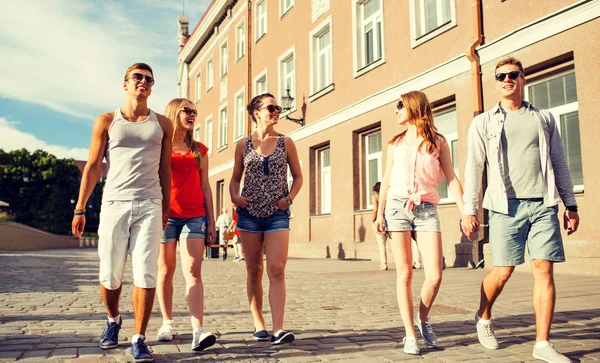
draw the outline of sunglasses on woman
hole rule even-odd
[[[504,81],[507,75],[511,80],[515,80],[523,73],[520,71],[510,71],[512,72],[503,73],[499,73],[495,74],[495,79],[500,82]]]
[[[193,116],[197,116],[198,113],[197,110],[193,109],[189,107],[184,107],[179,109],[181,111],[182,111],[188,115]]]
[[[400,109],[404,108],[403,101],[401,100],[399,100],[396,107],[397,107],[398,110],[402,110]]]
[[[130,79],[132,79],[137,82],[142,82],[140,81],[145,80],[145,83],[152,86],[155,82],[154,78],[150,76],[146,76],[140,73],[133,73],[130,77]]]
[[[267,109],[269,113],[274,113],[276,110],[279,114],[280,113],[282,112],[282,108],[281,106],[273,105],[269,105],[259,108],[259,110],[266,109]]]

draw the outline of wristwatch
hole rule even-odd
[[[566,210],[569,211],[574,212],[578,212],[578,208],[575,204],[575,206],[565,206]]]

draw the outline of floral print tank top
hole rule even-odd
[[[280,134],[274,152],[268,156],[262,156],[255,151],[252,141],[252,134],[247,138],[244,157],[244,165],[245,169],[244,184],[241,195],[252,200],[247,206],[248,213],[255,217],[268,217],[274,214],[278,209],[276,204],[278,200],[288,195],[287,170],[288,163],[285,147],[284,135]],[[290,215],[289,208],[285,211]]]

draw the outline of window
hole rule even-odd
[[[220,49],[220,73],[221,77],[225,76],[227,74],[228,70],[228,44],[226,40],[221,46]]]
[[[455,0],[411,0],[409,5],[411,14],[415,14],[411,18],[411,42],[414,47],[442,33],[456,25],[456,21]]]
[[[246,42],[245,29],[245,25],[243,21],[236,27],[236,60],[238,60],[242,58],[245,54]]]
[[[319,164],[320,178],[320,213],[323,214],[331,213],[331,178],[330,155],[330,148],[326,148],[318,151]]]
[[[219,216],[221,212],[223,207],[225,207],[224,202],[225,189],[224,186],[224,180],[218,180],[216,186],[216,211],[217,209]]]
[[[213,137],[213,119],[211,114],[206,120],[205,118],[205,138],[204,143],[208,148],[208,155],[210,156],[212,155]]]
[[[263,0],[256,3],[256,28],[255,43],[259,40],[266,34],[267,30],[267,0]]]
[[[283,17],[294,5],[294,0],[280,0],[280,17]]]
[[[193,137],[194,141],[201,141],[201,127],[199,123],[197,124],[196,124],[194,128]]]
[[[576,85],[575,71],[571,70],[566,72],[541,79],[526,86],[525,91],[525,98],[535,106],[535,107],[545,109],[552,113],[557,123],[568,162],[575,192],[583,192],[583,174],[578,111],[578,103]]]
[[[290,89],[290,94],[294,99],[296,94],[295,89],[296,80],[295,77],[295,51],[293,47],[281,57],[279,59],[280,85],[279,93],[280,97],[287,94],[287,89]],[[295,109],[295,105],[292,105],[292,110]],[[279,102],[283,103],[281,97]]]
[[[355,31],[353,35],[355,42],[355,77],[368,71],[376,67],[384,62],[384,36],[383,13],[383,4],[382,0],[354,0],[355,7],[353,10],[354,15],[353,20],[355,27]]]
[[[195,85],[195,99],[197,103],[200,100],[201,96],[201,75],[199,72],[196,76]]]
[[[458,163],[458,137],[457,128],[456,107],[448,108],[434,113],[434,123],[440,133],[446,138],[450,151],[453,168],[456,175],[459,176]],[[437,193],[440,198],[440,203],[453,203],[455,202],[449,190],[445,175],[443,175],[442,182],[437,187]]]
[[[214,70],[213,63],[213,59],[211,58],[207,63],[206,79],[207,85],[207,92],[211,89],[213,88],[214,77],[213,70]]]
[[[234,134],[234,140],[238,140],[244,136],[244,129],[246,118],[246,110],[245,89],[243,88],[237,92],[235,96],[235,111]]]
[[[227,111],[227,106],[225,105],[220,108],[219,113],[219,123],[218,146],[218,151],[220,151],[225,148],[227,147]]]
[[[268,88],[267,77],[267,72],[266,70],[262,72],[255,78],[255,96],[258,95],[262,94],[267,92]]]
[[[331,16],[324,22],[325,24],[317,28],[311,36],[312,44],[311,64],[312,82],[311,92],[313,94],[322,90],[333,83],[332,78],[332,69],[333,65],[332,58]]]
[[[382,179],[382,148],[381,131],[379,128],[378,130],[364,135],[365,165],[365,175],[366,179],[365,188],[365,199],[367,203],[367,208],[373,208],[371,197],[373,186]]]

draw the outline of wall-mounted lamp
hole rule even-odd
[[[292,109],[294,98],[291,96],[289,87],[286,89],[286,93],[287,94],[282,97],[282,104],[283,102],[282,108],[284,112],[286,112]],[[302,126],[304,126],[304,123],[305,119],[303,118],[297,119],[289,117],[289,115],[286,115],[285,118]]]

